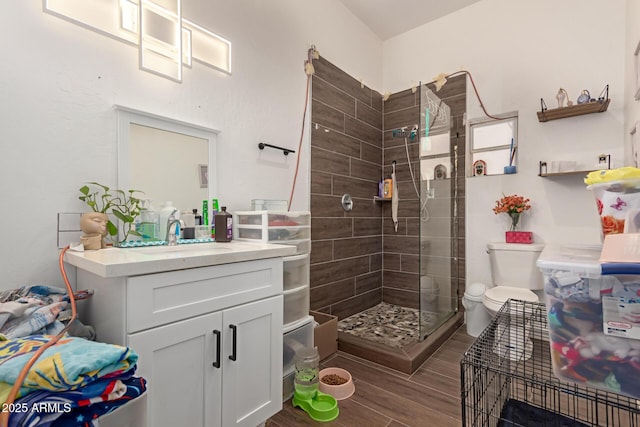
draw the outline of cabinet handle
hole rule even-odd
[[[236,361],[237,357],[236,351],[237,349],[237,326],[232,324],[229,325],[232,331],[232,353],[229,357],[230,360],[235,361]]]
[[[216,337],[216,359],[213,363],[214,368],[220,368],[221,344],[221,332],[218,330],[213,330],[213,333]]]

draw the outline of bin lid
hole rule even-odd
[[[640,263],[604,263],[601,266],[603,276],[604,275],[640,275]]]
[[[484,294],[486,290],[486,285],[482,283],[473,283],[466,287],[465,291],[464,296],[472,300],[475,300],[473,299],[479,297],[481,298]]]
[[[575,273],[582,277],[593,278],[599,278],[602,274],[600,259],[601,245],[546,245],[537,260],[537,266],[543,272],[560,270]]]

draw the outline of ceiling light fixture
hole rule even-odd
[[[182,0],[43,0],[43,8],[45,12],[86,28],[138,47],[139,51],[139,69],[144,70],[178,82],[182,81],[182,66],[191,68],[194,61],[231,75],[231,42],[182,16]]]

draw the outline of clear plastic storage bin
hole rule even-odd
[[[252,199],[252,210],[256,211],[265,210],[269,210],[286,211],[288,207],[288,202],[285,200]]]
[[[298,321],[309,315],[310,301],[309,285],[299,287],[284,292],[284,317],[283,321],[285,328],[290,324]]]
[[[313,334],[314,330],[313,316],[306,315],[306,317],[290,326],[285,330],[283,338],[283,374],[286,374],[294,370],[294,357],[297,350],[314,346]]]
[[[555,375],[562,380],[586,384],[604,390],[623,394],[640,399],[640,263],[603,263],[599,262],[601,249],[597,247],[563,246],[546,246],[536,262],[544,277],[552,366]]]
[[[283,258],[283,289],[285,291],[302,286],[309,285],[310,283],[309,279],[310,257],[308,253],[304,254]]]
[[[310,212],[262,211],[243,211],[235,213],[234,224],[234,228],[235,238],[241,240],[255,240],[270,243],[294,245],[297,247],[297,253],[304,253],[309,251],[310,245],[311,230],[310,225],[311,219]]]

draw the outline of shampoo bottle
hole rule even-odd
[[[208,202],[207,200],[203,200],[202,205],[202,225],[209,225],[209,219]]]
[[[393,185],[393,181],[390,175],[387,175],[387,176],[384,181],[383,188],[383,198],[387,199],[392,197]]]
[[[229,242],[233,239],[232,215],[226,211],[226,207],[222,205],[221,211],[215,215],[216,242]]]
[[[211,238],[215,239],[216,237],[216,230],[215,217],[218,213],[219,209],[218,199],[212,199],[211,202]]]

